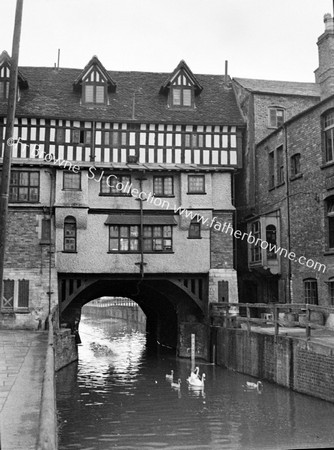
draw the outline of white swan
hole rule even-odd
[[[170,374],[166,374],[166,380],[171,381],[173,381],[173,376],[174,372],[172,369]]]
[[[248,382],[247,380],[246,385],[246,387],[250,389],[259,389],[263,387],[263,385],[261,381],[257,381],[257,383],[252,382]]]
[[[198,378],[192,377],[193,376],[188,377],[187,382],[188,380],[189,385],[197,387],[203,387],[204,385],[205,375],[203,372],[202,377],[203,378],[196,377]]]
[[[181,384],[181,379],[179,378],[177,383],[175,382],[171,382],[171,387],[176,388],[180,388]]]

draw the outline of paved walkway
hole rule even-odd
[[[47,332],[41,332],[14,330],[0,330],[0,434],[1,450],[26,450],[35,449],[36,445],[39,419],[42,383],[44,371],[48,337]]]

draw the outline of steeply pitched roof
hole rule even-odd
[[[177,74],[181,71],[183,71],[187,76],[193,85],[194,87],[195,93],[198,94],[201,92],[203,88],[186,63],[184,60],[181,60],[177,67],[175,69],[172,74],[169,75],[169,76],[162,86],[161,89],[162,92],[165,92],[169,87],[172,83]]]
[[[4,63],[9,65],[8,66],[9,68],[11,65],[11,58],[8,53],[4,50],[0,55],[0,65],[1,67]],[[28,88],[28,83],[27,81],[20,71],[18,71],[18,80],[19,86],[21,89],[25,89]]]
[[[29,89],[21,93],[21,98],[17,105],[16,114],[22,117],[35,117],[66,118],[76,120],[88,120],[129,121],[134,120],[152,122],[201,124],[244,125],[232,87],[228,89],[224,83],[224,76],[214,75],[196,75],[197,80],[203,88],[202,92],[195,99],[196,108],[171,109],[167,107],[167,101],[165,96],[159,93],[161,87],[170,74],[165,73],[108,71],[108,75],[117,85],[116,92],[109,94],[109,105],[103,106],[89,106],[80,104],[81,94],[73,89],[73,83],[80,77],[81,69],[33,67],[21,67],[20,70],[29,82]],[[6,102],[0,102],[0,114],[6,114]]]
[[[320,97],[320,87],[317,83],[299,82],[282,81],[268,80],[264,80],[241,78],[234,78],[233,80],[246,89],[252,92],[257,93],[266,93],[288,95],[309,96]]]
[[[97,56],[93,56],[92,58],[85,67],[78,77],[74,82],[74,87],[78,87],[81,86],[82,81],[84,77],[87,73],[92,67],[96,66],[101,73],[104,77],[108,85],[109,90],[113,93],[116,89],[116,83],[112,79],[105,68],[99,60]]]

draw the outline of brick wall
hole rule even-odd
[[[216,344],[217,348],[217,364],[239,372],[253,376],[257,378],[270,381],[302,393],[329,401],[334,402],[334,349],[318,344],[312,343],[284,336],[278,336],[276,343],[274,335],[268,335],[252,332],[248,334],[246,330],[238,329],[227,329],[220,327],[215,329],[217,334]]]
[[[224,224],[226,223],[225,231],[229,223],[233,227],[233,212],[221,212],[213,211],[212,216],[215,217],[216,229],[214,223],[210,229],[210,233],[211,237],[210,242],[210,258],[211,262],[210,264],[211,268],[216,269],[223,268],[228,269],[233,268],[233,238],[229,232],[222,232]]]

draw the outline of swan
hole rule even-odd
[[[166,380],[173,381],[173,376],[174,372],[172,369],[170,374],[166,374]]]
[[[176,388],[180,388],[181,384],[181,379],[179,378],[177,383],[173,382],[171,382],[171,387]]]
[[[196,377],[198,378],[192,377],[193,376],[188,377],[187,382],[188,380],[189,385],[199,387],[203,387],[204,385],[205,375],[203,372],[202,377],[203,378]]]
[[[263,387],[263,385],[261,381],[257,381],[257,383],[252,382],[248,382],[247,380],[246,385],[246,387],[250,389],[259,389]]]

